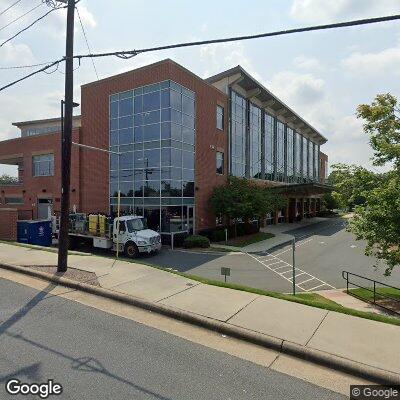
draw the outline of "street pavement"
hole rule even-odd
[[[14,377],[24,382],[43,382],[52,379],[63,386],[62,399],[208,399],[269,399],[273,400],[302,399],[344,399],[345,397],[301,380],[180,338],[161,331],[48,293],[54,285],[50,283],[46,290],[39,291],[0,278],[1,301],[0,306],[0,399],[27,397],[10,397],[5,391],[4,386],[7,380]]]
[[[301,292],[313,289],[320,290],[340,289],[346,287],[346,282],[342,277],[342,271],[346,270],[394,286],[400,287],[400,269],[395,269],[389,277],[384,276],[385,266],[374,258],[365,256],[365,242],[356,240],[354,235],[346,231],[346,220],[339,218],[332,218],[299,227],[294,224],[286,224],[275,227],[267,227],[267,231],[285,235],[285,237],[296,237],[297,243],[295,256],[296,260],[297,274],[303,272],[302,277],[298,276],[298,282],[308,281],[303,285],[299,285],[297,289]],[[292,245],[281,245],[266,251],[259,251],[263,244],[244,248],[250,254],[236,253],[207,253],[195,251],[171,250],[165,249],[157,255],[142,257],[141,261],[210,279],[224,280],[219,271],[221,267],[231,267],[231,276],[227,278],[229,282],[262,289],[287,293],[292,291],[291,273],[292,259]],[[357,283],[361,283],[365,286],[373,286],[367,282],[353,278]]]
[[[342,314],[257,294],[207,284],[145,265],[95,256],[71,255],[69,259],[69,266],[96,273],[100,285],[106,289],[156,303],[174,310],[179,310],[222,322],[233,329],[238,326],[246,330],[308,348],[312,351],[316,349],[323,352],[337,355],[358,363],[382,369],[400,375],[400,367],[393,355],[398,349],[400,341],[400,327]],[[56,263],[57,254],[46,251],[0,243],[0,262],[18,265],[30,265],[33,259],[41,265],[50,265]],[[7,278],[7,270],[0,270],[0,276]]]

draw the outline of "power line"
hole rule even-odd
[[[49,62],[45,62],[34,64],[25,65],[11,66],[0,66],[0,70],[8,70],[19,69],[32,68],[49,64],[55,61],[47,61]]]
[[[12,4],[4,10],[1,13],[0,11],[0,16],[7,12],[10,9],[19,3],[22,0],[18,0]]]
[[[2,87],[0,87],[0,91],[2,91],[14,85],[31,77],[41,72],[47,71],[50,68],[56,65],[65,60],[65,58],[62,58],[62,59],[55,61],[38,70],[33,72],[18,79]],[[53,71],[54,72],[57,70]]]
[[[157,51],[169,49],[204,45],[239,41],[262,38],[287,35],[290,34],[323,30],[371,24],[396,20],[400,20],[400,14],[389,16],[365,19],[329,24],[300,28],[291,29],[259,34],[236,37],[190,42],[182,43],[135,50],[121,51],[104,53],[77,55],[73,58],[80,58],[115,56],[122,58],[131,58],[141,53]]]
[[[4,29],[21,19],[35,10],[43,5],[43,3],[41,3],[26,12],[18,17],[11,21],[7,24],[0,28],[0,31],[4,30]]]
[[[83,33],[86,43],[89,53],[91,53],[91,51],[88,40],[83,23],[80,15],[78,7],[76,7],[76,9],[78,16],[79,20]],[[94,61],[93,57],[91,57],[92,64],[97,78],[98,81],[99,79],[98,73],[94,62]]]
[[[18,36],[22,33],[27,30],[41,20],[54,11],[62,8],[66,8],[65,7],[64,5],[63,7],[53,8],[43,15],[32,22],[31,24],[19,31],[11,37],[0,44],[0,48],[1,47]]]
[[[297,33],[313,31],[346,27],[357,26],[396,20],[400,20],[400,14],[396,15],[351,21],[346,22],[300,28],[272,32],[260,34],[244,36],[193,42],[189,42],[162,46],[144,49],[93,54],[84,54],[72,56],[77,59],[97,57],[116,56],[123,58],[128,58],[133,57],[141,53],[176,48],[220,43],[254,39],[268,37],[279,36]],[[1,91],[45,70],[65,60],[65,57],[48,65],[43,68],[23,77],[0,88]]]

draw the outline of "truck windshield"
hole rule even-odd
[[[138,218],[136,219],[127,220],[126,222],[127,226],[129,232],[131,232],[143,230],[147,228],[146,224],[146,220],[143,218]]]

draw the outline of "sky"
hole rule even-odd
[[[356,109],[359,104],[371,103],[377,94],[390,92],[398,97],[400,90],[400,21],[365,26],[297,34],[279,37],[156,52],[139,55],[129,60],[122,60],[116,57],[96,59],[95,63],[100,79],[170,57],[204,79],[239,64],[329,139],[322,149],[329,157],[329,165],[340,162],[358,164],[373,169],[371,160],[372,152],[362,128],[362,121],[356,118]],[[229,0],[195,2],[180,0],[156,1],[130,0],[81,0],[78,6],[92,52],[138,49],[158,45],[260,33],[292,28],[395,14],[400,14],[400,0]],[[64,86],[63,66],[51,74],[42,73],[0,93],[0,140],[18,137],[20,132],[11,122],[58,117]],[[60,59],[65,51],[65,9],[52,13],[25,32],[0,48],[0,67],[39,63]],[[46,12],[49,8],[44,4],[27,16],[5,28],[8,23],[43,1],[41,0],[21,0],[16,6],[0,16],[0,38],[2,42]],[[88,59],[75,64],[74,100],[80,103],[80,85],[97,80],[92,62]],[[88,53],[79,18],[75,18],[75,53]],[[29,70],[2,70],[0,76],[1,86],[26,74]],[[0,164],[0,173],[16,174],[15,168]],[[0,12],[12,4],[15,0],[0,0]]]

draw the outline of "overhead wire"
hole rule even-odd
[[[21,19],[35,10],[40,7],[43,6],[43,3],[39,3],[39,4],[29,10],[23,14],[19,16],[5,25],[1,27],[0,26],[0,31],[4,30],[4,29]]]
[[[0,11],[0,16],[7,12],[10,9],[16,5],[20,2],[22,1],[20,0],[18,0],[16,1],[1,12]]]
[[[37,70],[14,81],[9,83],[2,87],[0,87],[0,91],[2,91],[8,88],[37,74],[41,72],[47,71],[47,70],[63,61],[64,61],[65,58],[62,58],[62,59],[55,61],[38,70]]]
[[[321,25],[299,28],[290,29],[271,32],[244,36],[199,41],[191,42],[187,42],[141,49],[136,50],[120,51],[93,54],[93,53],[76,55],[72,57],[79,60],[86,58],[90,58],[112,56],[116,56],[122,58],[130,58],[142,53],[178,48],[230,42],[262,38],[286,35],[297,33],[307,32],[356,26],[392,21],[400,19],[400,14],[389,16],[356,20],[344,22]],[[0,88],[1,91],[50,68],[55,65],[65,60],[65,57],[48,65]],[[59,8],[55,8],[49,12],[53,11]]]
[[[6,40],[1,43],[0,46],[1,47],[15,38],[30,28],[51,13],[59,9],[64,8],[67,6],[62,6],[55,8],[51,8],[49,11],[33,21],[33,22],[26,27],[22,29],[12,36]]]
[[[82,21],[78,7],[75,7],[76,9],[79,20],[82,30],[83,34],[89,53],[91,53],[91,49],[89,44],[85,29]],[[99,79],[99,77],[95,63],[93,58],[91,58],[92,63],[97,79],[98,81]]]
[[[186,42],[174,44],[134,50],[120,51],[92,54],[87,54],[75,55],[74,58],[81,58],[115,56],[122,58],[131,58],[141,53],[157,51],[178,48],[198,46],[247,40],[270,37],[287,35],[297,33],[316,31],[364,25],[384,22],[398,20],[400,19],[400,14],[389,16],[356,20],[338,23],[327,24],[307,27],[290,29],[271,32],[244,36],[207,40],[191,42]]]

